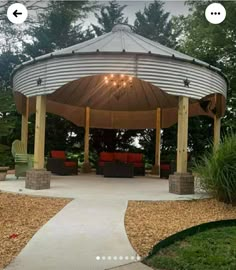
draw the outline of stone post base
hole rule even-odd
[[[0,181],[4,181],[6,178],[7,173],[0,172]]]
[[[81,172],[84,173],[90,173],[92,168],[89,162],[84,162],[82,166],[81,167]]]
[[[0,167],[0,181],[4,181],[6,179],[7,171],[9,168],[10,167]]]
[[[51,172],[47,171],[44,169],[34,169],[26,172],[25,188],[30,189],[37,190],[46,189],[50,189],[50,186]]]
[[[157,165],[153,165],[151,172],[151,175],[160,175],[160,167]]]
[[[194,177],[192,174],[188,173],[179,173],[175,172],[175,173],[169,176],[169,192],[172,193],[181,195],[188,194],[194,194]]]

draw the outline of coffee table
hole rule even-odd
[[[104,173],[104,177],[111,177],[128,178],[132,178],[134,175],[134,169],[133,164],[128,163],[116,162],[108,162],[104,164],[104,168],[103,173]]]

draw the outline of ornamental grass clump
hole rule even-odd
[[[217,149],[213,149],[202,157],[199,162],[196,163],[194,170],[198,176],[200,180],[200,184],[203,189],[214,196],[217,199],[226,203],[230,203],[236,206],[236,135],[227,135],[223,138],[222,142]]]

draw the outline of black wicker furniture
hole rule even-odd
[[[132,178],[134,175],[134,168],[133,164],[120,162],[119,161],[115,162],[106,162],[103,169],[104,177],[111,177],[128,178]]]
[[[47,163],[46,167],[48,171],[50,171],[55,174],[62,175],[77,175],[78,173],[78,160],[76,159],[68,159],[67,160],[65,151],[51,151],[50,155],[52,156],[47,159]]]

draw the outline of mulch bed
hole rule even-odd
[[[213,199],[201,199],[203,200],[179,201],[158,201],[154,202],[146,201],[130,201],[126,212],[125,221],[126,231],[129,239],[133,247],[140,256],[146,256],[148,253],[156,243],[175,233],[196,225],[212,221],[227,219],[236,219],[236,208],[217,201]]]
[[[39,229],[43,225],[58,212],[68,203],[72,200],[68,199],[40,197],[36,197],[25,195],[0,192],[0,269],[2,270],[5,266],[9,264],[12,259],[16,256],[32,237]]]

